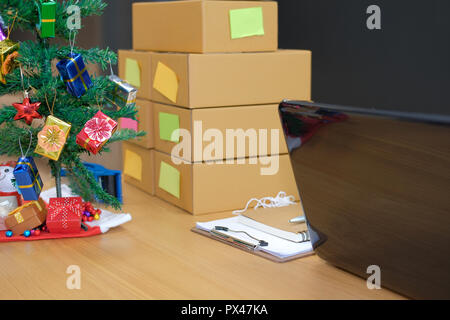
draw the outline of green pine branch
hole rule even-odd
[[[39,0],[2,0],[0,3],[0,13],[7,25],[11,25],[16,16],[14,27],[23,30],[36,31],[36,25],[39,24],[39,17],[36,4],[39,3]],[[79,6],[81,15],[82,18],[96,15],[101,16],[107,5],[103,0],[64,0],[57,2],[56,12],[55,33],[57,38],[69,39],[69,31],[67,28],[67,20],[68,16],[67,11],[68,7],[75,4]]]

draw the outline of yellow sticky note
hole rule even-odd
[[[126,150],[125,154],[124,169],[124,174],[136,179],[140,181],[142,181],[142,158],[137,154],[129,150]]]
[[[171,101],[176,104],[179,85],[178,81],[178,77],[174,71],[164,64],[160,62],[158,62],[153,83],[153,88],[169,99]]]
[[[130,58],[126,58],[125,69],[125,80],[130,84],[138,88],[141,86],[141,74],[140,67],[138,61],[135,60]]]
[[[162,161],[160,166],[159,187],[179,199],[180,197],[180,174],[179,170],[168,164]]]
[[[237,39],[254,36],[261,36],[265,34],[264,32],[263,11],[262,7],[251,7],[253,8],[234,9],[229,11],[230,20],[231,38],[233,39]]]

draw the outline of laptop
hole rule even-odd
[[[377,270],[381,287],[387,288],[411,298],[422,299],[450,299],[450,116],[357,108],[300,101],[282,101],[279,109],[297,185],[300,193],[313,246],[319,257],[340,268],[367,279]]]

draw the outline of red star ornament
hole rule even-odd
[[[29,98],[25,98],[22,103],[14,103],[13,105],[16,109],[18,112],[14,118],[14,120],[17,120],[24,119],[27,124],[31,126],[33,119],[38,119],[42,118],[42,114],[41,116],[37,111],[39,108],[41,104],[41,102],[31,103]]]

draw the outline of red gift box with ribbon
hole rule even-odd
[[[76,143],[89,151],[94,154],[97,154],[102,148],[106,142],[110,139],[117,128],[117,122],[106,115],[103,112],[99,111],[92,119],[87,122],[81,132],[77,135],[76,139]]]
[[[46,225],[50,233],[57,233],[64,234],[81,232],[82,209],[83,211],[82,201],[82,197],[68,197],[66,198],[51,198],[49,202]]]

